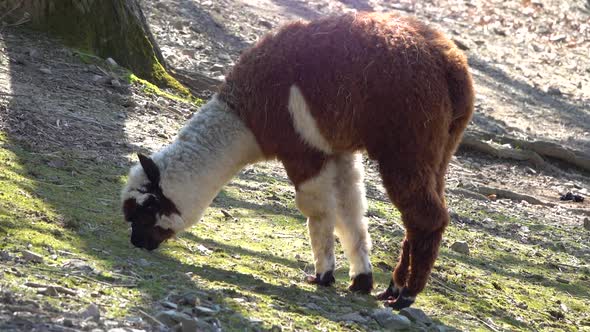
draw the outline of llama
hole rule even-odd
[[[381,178],[391,201],[400,210],[406,233],[402,243],[400,257],[388,288],[377,296],[388,306],[399,309],[410,306],[424,288],[437,256],[443,232],[449,221],[444,195],[444,177],[449,162],[473,113],[474,92],[466,58],[456,46],[440,32],[412,18],[389,14],[369,13],[329,17],[310,22],[294,22],[263,38],[254,46],[244,52],[215,95],[187,123],[172,143],[150,157],[139,155],[140,163],[131,169],[122,197],[124,217],[132,226],[131,241],[135,246],[152,250],[171,237],[194,224],[224,185],[245,165],[264,160],[279,159],[295,188],[297,208],[306,216],[316,275],[308,276],[308,282],[327,287],[335,282],[334,239],[338,236],[350,265],[351,291],[369,294],[373,288],[372,268],[369,258],[371,242],[364,216],[367,207],[363,179],[363,167],[359,153],[364,152],[378,164]]]

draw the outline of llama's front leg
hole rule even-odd
[[[335,282],[334,273],[335,266],[334,245],[334,227],[336,219],[336,203],[333,185],[335,172],[333,161],[328,161],[324,166],[319,173],[303,182],[297,186],[296,197],[296,204],[300,211],[308,218],[307,222],[308,226],[315,268],[315,276],[310,276],[307,281],[311,283],[328,286]]]
[[[400,255],[399,260],[392,274],[392,278],[387,289],[378,295],[377,294],[377,299],[381,300],[386,302],[386,304],[396,300],[400,294],[400,290],[406,285],[407,277],[409,272],[409,268],[410,242],[405,237],[402,242]]]
[[[334,272],[335,267],[334,244],[334,222],[331,218],[323,217],[309,217],[307,221],[313,256],[315,269],[315,276],[307,276],[307,282],[324,286],[332,285],[335,281]]]
[[[340,239],[345,254],[349,261],[350,267],[349,274],[352,281],[349,290],[368,294],[373,288],[373,280],[372,269],[369,257],[371,242],[366,221],[364,217],[367,207],[363,178],[364,174],[361,155],[345,155],[337,157],[335,161],[337,170],[336,188],[338,205],[338,219],[336,223],[336,233]]]

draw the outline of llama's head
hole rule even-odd
[[[131,169],[127,184],[122,191],[123,211],[125,220],[131,224],[132,231],[131,236],[131,242],[134,246],[151,250],[155,249],[164,241],[174,236],[184,222],[177,207],[171,199],[164,194],[161,183],[161,171],[151,158],[138,154],[140,163]]]

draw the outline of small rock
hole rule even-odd
[[[561,90],[557,87],[551,86],[549,88],[548,86],[547,93],[550,95],[557,96],[561,96],[562,94]]]
[[[116,79],[112,79],[110,82],[112,86],[117,88],[121,87],[121,83]]]
[[[52,74],[52,71],[48,68],[43,67],[38,70],[43,73],[48,75]]]
[[[3,250],[1,251],[0,252],[0,260],[6,261],[11,260],[12,260],[12,257],[9,252]]]
[[[179,302],[181,303],[179,304],[184,304],[192,306],[195,306],[200,303],[200,299],[198,298],[197,294],[193,293],[188,293],[183,295]]]
[[[535,43],[531,43],[531,45],[534,51],[537,52],[541,52],[543,51],[543,47],[540,45]]]
[[[203,255],[207,256],[211,254],[211,250],[206,247],[202,245],[198,245],[196,249]]]
[[[56,297],[59,296],[59,293],[55,287],[50,287],[52,286],[44,288],[39,288],[38,293],[41,294],[48,296]]]
[[[568,284],[570,283],[570,280],[560,277],[556,277],[556,281],[561,283]]]
[[[584,218],[583,225],[583,226],[585,229],[590,231],[590,218]]]
[[[517,304],[516,302],[516,307],[521,308],[519,309],[524,309],[524,310],[528,309],[528,307],[527,303],[523,302],[518,302]]]
[[[321,309],[322,308],[318,305],[314,303],[309,303],[305,304],[305,306],[306,307],[313,310],[320,311]]]
[[[450,248],[454,251],[462,254],[469,255],[470,251],[469,247],[467,243],[463,241],[456,241],[456,242],[452,244]]]
[[[100,317],[100,311],[97,305],[93,303],[91,303],[86,309],[79,313],[79,316],[84,319],[92,319],[95,321],[99,321]]]
[[[39,263],[43,262],[43,258],[42,256],[38,254],[28,250],[24,250],[22,253],[23,258],[27,261],[32,262]]]
[[[49,167],[60,169],[64,168],[66,166],[66,162],[60,159],[55,159],[53,160],[52,160],[47,163]]]
[[[336,318],[336,321],[347,321],[359,323],[367,323],[368,319],[364,317],[358,312],[352,312]]]
[[[147,267],[148,266],[152,264],[146,260],[147,259],[141,258],[137,260],[138,265],[139,265],[143,267]]]
[[[415,308],[404,308],[398,313],[410,319],[410,321],[417,323],[421,323],[426,325],[430,325],[433,323],[431,318],[426,315],[422,310]]]
[[[265,20],[261,19],[260,19],[258,23],[260,25],[268,29],[271,29],[273,27],[272,23],[269,22]]]
[[[226,210],[222,209],[221,211],[225,218],[229,219],[233,219],[234,218],[233,215]]]
[[[163,311],[159,312],[156,316],[157,319],[164,324],[169,327],[172,327],[184,321],[188,321],[193,319],[189,315],[173,310],[166,310],[168,311]]]
[[[558,35],[550,37],[550,41],[554,42],[558,42],[565,41],[567,37],[566,35]]]
[[[216,63],[210,67],[210,70],[211,72],[222,73],[225,71],[225,67],[223,65]]]
[[[207,315],[213,315],[217,313],[218,311],[211,308],[206,307],[202,306],[195,306],[193,309],[195,312],[200,314]]]
[[[109,65],[114,66],[118,66],[117,62],[112,58],[110,57],[106,59],[106,61]]]
[[[199,326],[199,323],[197,319],[192,318],[190,319],[183,320],[181,324],[182,332],[189,332],[202,331],[202,327]]]
[[[384,328],[390,330],[399,330],[409,328],[412,322],[406,317],[401,315],[394,314],[390,308],[383,308],[374,310],[371,316]]]
[[[562,311],[550,309],[548,312],[551,316],[557,320],[561,320],[565,318],[565,314]]]
[[[74,324],[72,320],[70,319],[64,319],[63,321],[63,325],[66,327],[74,327]]]
[[[502,290],[502,289],[501,285],[497,282],[496,281],[492,281],[492,286],[497,290]]]
[[[161,301],[162,306],[169,309],[177,309],[178,307],[177,305],[171,302],[167,301],[163,301],[162,303]]]

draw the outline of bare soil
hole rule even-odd
[[[415,15],[443,30],[464,48],[469,58],[476,84],[477,97],[476,114],[468,130],[529,140],[544,140],[588,154],[590,150],[590,15],[588,2],[580,1],[453,1],[265,0],[247,1],[143,0],[142,4],[157,40],[171,66],[222,80],[224,74],[237,60],[241,51],[269,31],[292,19],[312,19],[330,14],[359,11],[397,11],[403,15]],[[46,166],[64,170],[71,159],[94,164],[107,163],[116,167],[116,177],[124,173],[137,151],[154,151],[171,140],[184,121],[198,109],[195,105],[147,93],[141,85],[128,82],[125,71],[62,46],[58,41],[16,27],[0,29],[0,129],[8,138],[44,160]],[[560,161],[545,159],[559,171],[539,169],[527,162],[495,158],[477,151],[461,149],[453,159],[447,178],[449,204],[455,228],[476,230],[532,248],[551,248],[572,258],[566,262],[543,256],[549,263],[556,264],[555,273],[568,272],[582,276],[590,261],[590,230],[583,228],[583,218],[590,218],[590,174]],[[75,302],[56,309],[28,302],[25,295],[9,291],[0,302],[0,320],[6,330],[69,330],[63,319],[88,304]],[[245,181],[256,188],[243,187],[246,192],[262,190],[267,185],[257,174],[264,171],[272,181],[286,182],[286,178],[279,164],[267,164],[262,171],[245,170],[237,181]],[[475,312],[464,317],[469,326],[494,330],[515,326],[525,330],[528,323],[525,310],[511,317],[525,325],[501,325],[495,322],[508,313],[482,318]],[[87,326],[105,329],[116,328],[159,329],[152,321],[114,318],[108,324],[103,320]],[[474,196],[474,188],[491,187],[538,198],[544,205],[489,195]],[[371,162],[367,160],[368,197],[375,202],[388,202]],[[547,316],[556,321],[582,329],[590,327],[588,312],[564,313],[565,318],[551,312]],[[450,266],[443,264],[435,273],[431,286],[435,294],[457,288],[445,275]],[[397,226],[384,223],[379,213],[370,214],[372,230]],[[586,198],[584,202],[561,201],[559,196],[571,191]],[[237,204],[220,198],[214,208],[228,209]],[[376,250],[398,250],[375,239]],[[277,205],[273,211],[292,211],[289,205]],[[470,239],[470,246],[483,246],[481,238]],[[442,313],[460,316],[461,309],[454,308]],[[113,192],[107,203],[117,205],[117,193]],[[59,179],[44,178],[38,180],[60,185]],[[551,323],[541,322],[534,329],[551,328]],[[342,329],[370,329],[366,324]],[[587,294],[570,294],[588,302]],[[587,278],[578,280],[587,290],[589,286]],[[78,329],[86,328],[73,316]],[[164,310],[158,303],[149,310]],[[217,322],[208,322],[210,328],[215,329]],[[508,217],[500,222],[495,215]],[[395,262],[383,261],[386,268]],[[449,247],[452,241],[448,239],[443,246]],[[278,192],[288,198],[293,194]],[[395,241],[402,238],[395,232]]]

